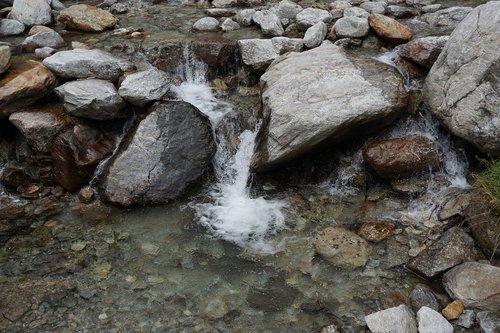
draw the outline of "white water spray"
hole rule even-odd
[[[223,239],[260,254],[269,254],[278,251],[277,245],[268,238],[285,227],[285,220],[281,210],[285,204],[278,200],[269,200],[262,197],[252,197],[249,184],[250,172],[250,163],[253,152],[257,130],[252,131],[246,130],[240,136],[240,145],[236,154],[232,155],[226,150],[225,140],[222,135],[217,138],[217,152],[214,158],[215,175],[218,181],[209,188],[208,196],[211,202],[205,203],[192,203],[198,221],[207,228],[213,237]],[[214,128],[228,112],[233,111],[231,105],[215,98],[205,77],[206,65],[192,58],[187,47],[184,51],[185,64],[179,71],[185,80],[181,85],[172,88],[179,98],[194,105],[209,117]]]

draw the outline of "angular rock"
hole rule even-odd
[[[318,232],[315,236],[313,242],[314,247],[319,254],[334,265],[347,269],[353,269],[364,266],[368,259],[370,248],[368,244],[365,240],[354,233],[339,227],[328,227]]]
[[[464,310],[464,306],[461,301],[457,300],[455,300],[447,305],[442,311],[443,316],[447,319],[450,320],[458,319],[463,312]]]
[[[424,37],[412,40],[410,42],[400,46],[399,51],[400,56],[416,63],[422,66],[427,68],[431,68],[434,63],[443,49],[445,45],[449,38],[448,36],[431,36],[427,37]]]
[[[221,25],[221,30],[225,32],[233,31],[236,30],[240,29],[240,25],[236,22],[231,19],[232,18],[226,18]]]
[[[496,313],[489,311],[482,311],[477,314],[477,319],[479,323],[479,325],[481,329],[481,333],[498,333],[498,332],[500,328],[500,316]]]
[[[445,274],[443,278],[443,284],[450,296],[461,301],[466,308],[473,307],[489,311],[500,311],[500,284],[497,282],[500,281],[500,268],[487,264],[475,262],[466,262],[456,267],[455,267]]]
[[[236,22],[238,22],[242,27],[246,27],[252,25],[253,21],[253,18],[252,18],[255,13],[255,9],[244,9],[239,11],[235,18]]]
[[[358,234],[366,240],[374,242],[378,242],[389,237],[394,229],[395,225],[392,223],[385,221],[370,221],[362,224],[362,225],[358,231]]]
[[[348,7],[350,8],[346,8],[343,13],[344,17],[353,17],[368,18],[369,14],[367,11],[361,8],[357,7]]]
[[[332,21],[332,15],[327,11],[322,9],[312,8],[307,8],[297,13],[296,17],[298,28],[302,30],[302,31],[306,31],[308,28],[321,21],[325,23],[328,23]]]
[[[297,14],[303,10],[301,6],[294,2],[289,0],[283,0],[281,1],[280,1],[276,8],[276,13],[281,20],[287,20],[290,22],[296,19]]]
[[[498,222],[498,216],[494,213],[492,211],[486,202],[481,198],[473,198],[464,211],[464,218],[467,222],[472,236],[483,251],[489,258],[493,257],[500,258],[500,248],[498,245],[498,237],[500,230],[500,225]]]
[[[184,102],[166,102],[159,104],[155,104],[145,118],[140,121],[135,130],[131,131],[125,139],[126,144],[109,164],[100,185],[101,195],[108,201],[125,205],[167,202],[181,195],[188,186],[196,182],[208,167],[215,152],[215,144],[212,129],[208,118],[192,105]]]
[[[413,17],[419,15],[419,10],[417,9],[403,6],[395,5],[388,5],[386,9],[386,14],[392,16],[396,18],[404,18]]]
[[[338,37],[343,38],[358,38],[363,37],[367,35],[369,30],[369,26],[367,18],[358,17],[354,16],[344,17],[336,21],[334,27],[335,33]]]
[[[405,305],[398,305],[400,306],[387,309],[365,316],[365,320],[370,331],[374,333],[417,333],[417,328],[415,319],[410,309]]]
[[[309,48],[314,48],[318,46],[322,43],[326,36],[327,32],[327,26],[324,22],[320,21],[314,25],[309,28],[306,32],[303,41],[304,39],[304,45]]]
[[[284,34],[284,30],[279,17],[273,12],[266,10],[261,11],[262,16],[260,20],[260,25],[263,35],[268,36],[274,37],[276,36],[280,36]]]
[[[45,152],[49,152],[52,142],[56,135],[68,125],[68,120],[55,112],[51,112],[43,109],[42,110],[30,112],[28,111],[16,112],[9,117],[9,121],[17,127],[26,139],[29,145],[36,151]]]
[[[136,67],[128,61],[116,57],[104,51],[96,50],[74,49],[75,50],[62,51],[58,52],[50,57],[44,59],[43,64],[46,66],[58,76],[64,78],[87,78],[94,77],[98,79],[111,80],[116,80],[126,71],[132,70]]]
[[[0,37],[16,35],[22,34],[23,33],[25,29],[25,25],[22,23],[16,20],[12,19],[0,19]]]
[[[54,165],[54,179],[64,188],[69,191],[76,191],[83,185],[90,181],[99,162],[110,155],[113,151],[115,142],[97,130],[84,125],[77,125],[58,135],[54,141],[53,147],[51,153]]]
[[[474,9],[454,30],[440,56],[433,66],[425,82],[423,93],[424,100],[432,113],[454,134],[470,142],[483,152],[500,157],[500,133],[499,129],[500,117],[497,111],[500,107],[500,78],[497,74],[500,69],[500,40],[497,35],[500,28],[500,18],[497,14],[500,10],[500,2],[491,1]]]
[[[0,80],[0,118],[7,116],[16,111],[21,107],[30,105],[51,93],[57,82],[55,76],[44,66],[38,62],[29,60],[23,63],[15,63],[11,65],[10,69]]]
[[[114,27],[118,21],[118,19],[108,12],[97,7],[85,4],[77,4],[60,11],[59,15],[57,18],[58,21],[64,24],[67,29],[89,32],[100,32]]]
[[[128,113],[123,111],[127,103],[121,98],[113,84],[107,81],[98,79],[84,79],[86,80],[70,81],[56,88],[55,91],[63,101],[65,111],[73,116],[99,120],[104,120],[127,117]]]
[[[234,7],[237,5],[237,1],[235,0],[214,0],[212,3],[213,6],[217,8],[223,8]]]
[[[366,164],[375,171],[378,176],[389,178],[400,178],[409,176],[426,170],[439,168],[440,162],[440,154],[436,144],[423,137],[405,137],[401,138],[389,139],[372,143],[367,145],[363,149],[363,157]]]
[[[431,288],[423,284],[417,284],[413,289],[410,294],[410,300],[412,308],[415,313],[423,307],[427,307],[432,309],[436,311],[440,311],[441,307],[439,302],[435,294]]]
[[[42,60],[49,57],[58,51],[50,47],[41,47],[43,48],[39,48],[35,49],[35,56]]]
[[[275,59],[280,55],[278,48],[274,46],[272,40],[268,39],[246,39],[238,41],[238,45],[243,63],[251,68],[256,71],[261,71],[266,69],[271,63]]]
[[[474,246],[474,241],[461,227],[453,227],[446,231],[441,238],[408,262],[405,266],[416,273],[430,279],[435,278],[440,274],[451,268],[464,262],[477,260],[479,256]]]
[[[383,1],[366,1],[368,2],[363,2],[360,6],[361,8],[365,10],[369,13],[383,14],[385,13],[387,4]]]
[[[458,325],[465,328],[469,328],[474,324],[475,318],[476,316],[474,311],[472,310],[464,310],[458,321]]]
[[[471,12],[473,8],[469,7],[451,7],[439,10],[434,12],[425,14],[421,16],[421,20],[429,24],[430,26],[439,28],[443,33],[448,33],[452,32],[461,21]]]
[[[11,50],[9,46],[7,45],[0,45],[0,74],[1,74],[8,70],[11,60]]]
[[[200,31],[217,31],[219,28],[219,22],[216,18],[210,17],[205,17],[200,19],[193,24],[193,30]]]
[[[300,38],[277,37],[275,37],[271,39],[273,46],[278,49],[278,52],[280,55],[289,52],[299,52],[303,49],[304,45],[304,40]]]
[[[139,107],[142,107],[149,103],[160,99],[167,93],[170,88],[170,78],[168,74],[153,67],[147,70],[127,75],[125,79],[122,82],[118,91],[120,96],[131,103]]]
[[[388,41],[395,44],[399,44],[407,42],[412,39],[412,32],[410,28],[394,19],[380,14],[371,14],[368,18],[369,23],[372,28],[380,38]]]
[[[325,40],[321,46],[301,53],[289,53],[276,60],[261,78],[264,123],[257,137],[257,146],[252,162],[252,168],[262,170],[293,159],[309,151],[321,143],[339,141],[348,137],[352,130],[368,125],[373,130],[379,125],[391,120],[406,108],[406,95],[401,78],[393,69],[370,59],[360,58],[349,58],[340,48]]]
[[[418,333],[454,333],[453,327],[440,313],[430,308],[424,306],[417,312],[418,328]]]
[[[34,52],[35,49],[43,47],[49,47],[55,49],[59,48],[65,45],[64,39],[55,31],[51,29],[47,28],[42,30],[35,34],[27,37],[22,44],[23,49],[29,52]]]
[[[439,220],[443,221],[456,216],[464,216],[465,209],[470,205],[471,195],[468,193],[464,193],[453,197],[445,203],[439,212],[438,215]]]
[[[52,21],[52,16],[51,8],[49,4],[46,0],[14,0],[12,10],[10,14],[12,18],[22,23],[27,26],[40,25],[49,25]]]

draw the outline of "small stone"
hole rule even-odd
[[[418,333],[453,333],[453,326],[438,312],[430,308],[424,306],[417,312],[418,328]]]
[[[124,14],[128,12],[128,10],[127,6],[121,3],[115,3],[117,4],[113,4],[110,8],[110,12],[114,14]]]
[[[94,275],[99,279],[106,279],[110,273],[112,269],[112,265],[110,263],[104,262],[106,263],[102,263],[96,266],[93,270]]]
[[[322,43],[326,36],[327,30],[327,26],[324,22],[320,21],[314,25],[309,28],[306,32],[303,41],[304,39],[304,45],[309,48],[313,48],[318,46]]]
[[[33,35],[29,36],[23,41],[22,46],[25,51],[29,52],[33,52],[37,48],[46,47],[50,47],[54,49],[60,48],[65,45],[65,42],[61,36],[55,31],[51,29],[44,29]]]
[[[226,303],[220,298],[215,298],[210,300],[203,311],[203,315],[207,317],[212,320],[219,319],[225,316],[229,311],[229,310]]]
[[[400,306],[387,309],[365,316],[366,323],[371,332],[376,333],[417,333],[417,328],[415,319],[409,308],[405,305],[400,305]]]
[[[472,310],[464,310],[458,321],[458,325],[465,328],[469,328],[474,324],[475,316],[475,312]]]
[[[442,313],[446,319],[451,320],[458,319],[463,312],[464,310],[464,306],[462,302],[458,300],[456,300],[451,303],[448,304],[442,311]]]
[[[221,27],[222,31],[226,32],[240,29],[240,25],[236,22],[231,19],[232,18],[227,18],[226,21],[225,19],[221,25]]]
[[[141,244],[141,250],[144,254],[152,256],[156,256],[159,254],[160,248],[158,245],[151,243],[145,243]]]
[[[217,31],[219,28],[219,22],[216,18],[210,17],[205,17],[200,19],[193,24],[193,30],[200,31]]]
[[[87,245],[87,243],[85,242],[76,242],[71,245],[71,250],[77,252],[79,252],[83,250]]]
[[[436,311],[439,311],[441,307],[437,298],[435,294],[431,288],[423,284],[417,284],[413,289],[410,294],[410,300],[412,308],[415,313],[421,308],[425,306],[430,308]]]
[[[40,59],[44,59],[51,56],[52,55],[56,52],[58,51],[50,47],[41,47],[43,48],[39,48],[35,49],[34,53],[36,57]]]
[[[99,314],[98,318],[100,319],[98,320],[104,320],[108,319],[108,317],[106,313],[101,313],[103,314]]]
[[[132,283],[136,281],[137,279],[136,277],[131,275],[127,275],[125,278],[125,281],[129,283]]]
[[[79,191],[78,195],[78,199],[83,203],[91,203],[95,198],[95,193],[93,189],[89,186],[87,186],[85,187]]]
[[[385,14],[387,4],[383,1],[368,1],[361,4],[360,7],[367,11],[369,13]]]
[[[378,242],[390,236],[395,226],[393,223],[384,221],[369,221],[371,222],[366,222],[362,225],[358,231],[358,234],[366,240],[374,242]]]

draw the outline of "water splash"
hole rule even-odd
[[[217,137],[217,151],[213,161],[217,182],[211,186],[208,192],[209,202],[194,202],[189,205],[195,210],[196,218],[209,232],[213,237],[223,239],[260,254],[268,254],[276,252],[280,246],[269,238],[285,227],[285,218],[281,211],[285,203],[278,200],[269,200],[262,197],[253,197],[249,183],[250,175],[250,161],[253,153],[257,128],[253,131],[245,130],[240,136],[240,144],[237,151],[233,156],[226,148],[225,140],[223,134]],[[188,46],[184,50],[184,64],[178,71],[185,81],[172,89],[177,95],[181,99],[192,104],[209,117],[214,129],[226,114],[234,111],[229,103],[219,100],[212,94],[212,90],[205,77],[206,65],[192,58]]]
[[[343,158],[336,172],[335,180],[333,181],[329,180],[321,184],[320,183],[320,188],[327,190],[330,195],[342,198],[357,195],[361,189],[356,184],[356,179],[359,173],[364,172],[364,167],[362,154],[362,150],[358,149],[353,155]]]

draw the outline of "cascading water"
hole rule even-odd
[[[213,162],[217,181],[210,188],[208,192],[209,202],[192,202],[190,206],[195,210],[196,217],[201,224],[207,228],[213,237],[223,239],[260,254],[275,253],[279,248],[268,237],[285,227],[285,220],[281,210],[285,204],[278,200],[269,200],[262,197],[252,197],[249,184],[250,172],[250,162],[253,152],[257,129],[251,131],[246,129],[240,136],[240,144],[237,152],[233,155],[227,150],[223,134],[217,137],[217,151]],[[212,94],[212,90],[205,77],[207,65],[192,58],[188,47],[184,47],[184,54],[185,62],[178,72],[184,79],[184,83],[172,88],[179,98],[194,105],[209,117],[214,129],[224,116],[230,112],[234,112],[230,104],[218,99]]]

